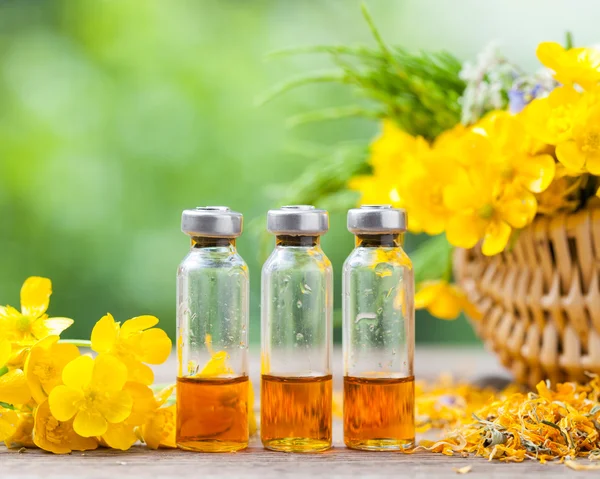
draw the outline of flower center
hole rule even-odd
[[[46,439],[50,442],[54,444],[64,444],[68,440],[67,435],[63,427],[62,428],[62,423],[57,420],[51,416],[48,420],[46,424]]]
[[[548,125],[549,129],[555,133],[560,135],[565,133],[572,128],[572,123],[570,113],[571,107],[562,105],[557,107],[553,111],[553,116],[549,120]]]
[[[42,382],[54,378],[56,375],[56,371],[53,364],[49,362],[45,362],[43,363],[38,363],[34,368],[34,375],[38,377]]]
[[[492,218],[494,211],[492,204],[488,203],[483,206],[478,210],[478,214],[480,218],[487,220],[491,218]]]
[[[513,179],[515,172],[515,168],[509,165],[507,165],[502,168],[501,173],[502,178],[509,181]]]
[[[581,150],[586,153],[597,153],[600,149],[600,131],[596,130],[591,130],[585,135],[583,139],[583,143],[581,147]]]
[[[16,329],[21,333],[26,333],[30,332],[31,326],[31,320],[29,317],[25,316],[21,316],[17,319],[16,324]]]

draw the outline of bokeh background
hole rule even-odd
[[[243,212],[247,222],[264,222],[266,210],[278,205],[287,185],[319,158],[305,152],[351,140],[368,142],[379,126],[367,120],[346,120],[287,128],[285,118],[304,111],[354,102],[351,91],[336,85],[310,85],[257,108],[256,98],[278,82],[298,74],[330,67],[327,59],[314,54],[266,60],[267,53],[285,47],[320,44],[374,44],[356,0],[55,0],[4,0],[0,4],[0,304],[17,305],[20,285],[29,274],[51,277],[55,288],[49,313],[77,320],[64,336],[87,338],[95,321],[109,310],[120,321],[139,314],[155,314],[172,337],[175,331],[175,270],[188,248],[188,240],[178,229],[182,208],[223,203]],[[463,60],[472,59],[488,42],[497,41],[504,53],[527,69],[536,69],[535,44],[544,40],[563,41],[565,30],[573,32],[576,44],[597,44],[598,2],[588,1],[454,0],[365,1],[387,41],[414,50],[448,50]],[[418,341],[472,342],[476,340],[465,320],[443,322],[419,313],[417,320]],[[334,213],[323,245],[336,270],[336,297],[339,301],[341,264],[353,246],[353,238],[345,229],[345,214]],[[257,236],[246,234],[237,243],[251,270],[252,308],[251,336],[255,344],[259,336],[259,281],[262,258]],[[410,239],[409,249],[420,240]]]

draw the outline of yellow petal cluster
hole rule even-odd
[[[50,317],[46,314],[52,289],[50,279],[32,276],[26,280],[21,290],[21,311],[9,306],[0,307],[0,439],[9,447],[37,447],[58,454],[95,449],[100,445],[126,450],[139,440],[146,441],[149,447],[174,446],[175,414],[173,407],[164,405],[173,390],[174,385],[155,396],[149,386],[153,380],[153,374],[147,364],[160,364],[166,360],[171,351],[171,341],[163,331],[155,327],[159,320],[152,316],[140,316],[118,324],[109,313],[99,320],[93,331],[91,341],[74,341],[83,345],[91,345],[96,355],[81,355],[77,345],[60,339],[60,333],[74,322],[70,319]]]
[[[155,316],[140,316],[125,321],[122,325],[114,320],[113,315],[107,314],[94,326],[91,336],[92,348],[97,353],[113,355],[126,365],[128,373],[128,380],[150,385],[154,379],[153,371],[144,363],[155,364],[161,364],[167,359],[171,351],[172,345],[171,341],[164,331],[154,327],[159,321]]]
[[[371,145],[369,162],[372,168],[371,174],[350,179],[349,187],[359,192],[361,204],[389,204],[407,209],[409,231],[431,235],[444,234],[451,246],[462,248],[480,248],[484,255],[496,255],[509,248],[515,233],[531,224],[536,215],[553,215],[562,211],[574,211],[589,195],[585,189],[599,183],[597,179],[589,180],[589,175],[600,176],[600,51],[592,48],[564,48],[555,43],[545,42],[538,46],[537,55],[542,64],[553,71],[558,85],[549,93],[540,94],[518,113],[501,110],[491,111],[469,127],[458,125],[440,135],[432,142],[406,134],[390,119],[384,120],[380,136]],[[446,281],[450,279],[448,273],[442,282],[422,285],[417,296],[417,305],[444,319],[455,318],[461,310],[469,306],[460,290]]]
[[[426,309],[432,315],[440,319],[455,320],[463,310],[473,319],[479,319],[479,313],[468,300],[465,294],[459,287],[444,280],[436,280],[423,282],[419,285],[419,289],[415,295],[415,299],[414,303],[416,309]]]

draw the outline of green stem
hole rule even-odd
[[[4,367],[0,368],[0,376],[1,376],[7,373],[8,371],[8,367],[6,366],[2,366]]]
[[[451,247],[448,252],[446,268],[444,272],[443,279],[449,283],[453,282],[452,281],[453,273],[453,254],[452,254],[454,249],[455,248]]]
[[[72,339],[74,340],[66,339],[63,339],[59,340],[59,343],[64,344],[72,344],[79,347],[91,348],[91,344],[92,344],[90,340],[86,340]]]
[[[565,49],[568,49],[566,50],[573,48],[573,37],[571,32],[569,31],[566,32],[565,43]]]

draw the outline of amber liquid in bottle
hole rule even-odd
[[[344,443],[350,448],[368,450],[399,450],[414,447],[415,432],[414,419],[414,377],[398,378],[365,378],[346,376],[344,380]]]
[[[317,452],[326,450],[331,447],[332,435],[332,375],[316,377],[283,377],[263,375],[261,383],[261,438],[264,445],[268,449],[287,452]]]
[[[244,376],[235,378],[177,378],[177,445],[182,449],[205,452],[232,452],[248,447],[248,378]]]

